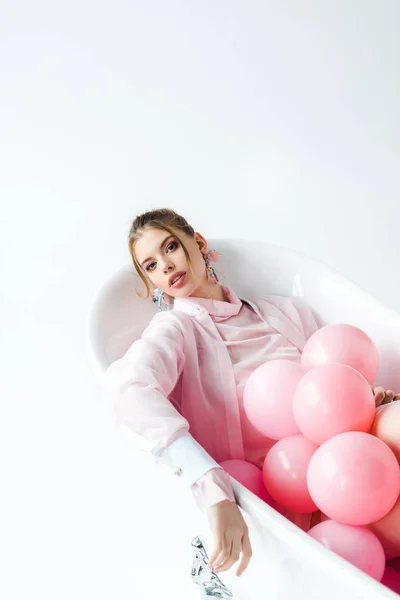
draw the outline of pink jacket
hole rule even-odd
[[[231,458],[245,459],[236,388],[231,360],[227,349],[207,311],[182,298],[176,298],[173,310],[156,314],[139,339],[135,341],[124,356],[110,365],[107,371],[105,381],[118,422],[134,433],[138,444],[151,452],[157,461],[168,466],[179,475],[185,485],[191,486],[208,471],[217,468],[225,475],[218,463]],[[276,296],[263,298],[241,299],[249,304],[262,319],[284,336],[301,351],[307,339],[317,330],[318,326],[309,308],[298,299]],[[225,479],[221,478],[222,498],[229,494]]]

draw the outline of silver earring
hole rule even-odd
[[[164,293],[162,289],[160,288],[156,288],[153,293],[153,303],[157,303],[158,305],[158,310],[160,311],[164,311],[169,310],[173,307],[170,304],[165,301]]]
[[[219,254],[214,250],[210,250],[204,257],[206,268],[208,274],[215,282],[216,283],[219,281],[214,269],[213,268],[210,264],[211,260],[218,260]]]

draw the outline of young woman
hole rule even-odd
[[[275,441],[261,436],[252,426],[243,410],[243,390],[250,374],[259,366],[269,360],[283,358],[299,362],[304,344],[318,327],[310,309],[296,298],[269,296],[265,298],[240,299],[230,287],[220,285],[216,274],[210,263],[218,258],[218,253],[209,249],[206,239],[192,228],[183,217],[168,208],[143,213],[135,218],[129,233],[129,249],[135,268],[146,288],[148,299],[152,291],[160,310],[153,318],[139,340],[135,341],[124,356],[110,365],[106,375],[106,382],[114,398],[114,407],[118,420],[148,443],[156,460],[166,465],[191,488],[197,505],[207,516],[214,539],[214,549],[207,565],[216,572],[225,571],[240,559],[237,576],[245,570],[252,555],[247,526],[236,503],[229,476],[218,463],[231,458],[246,460],[262,468],[264,457]],[[318,520],[318,514],[302,515],[286,512],[285,516],[306,531]],[[382,388],[374,388],[376,406],[400,397]]]

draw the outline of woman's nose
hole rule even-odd
[[[168,272],[173,270],[173,265],[169,262],[167,262],[164,266],[164,272],[167,273],[168,273]]]

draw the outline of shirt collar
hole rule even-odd
[[[177,304],[181,306],[182,303],[198,309],[205,309],[210,316],[216,317],[219,319],[224,318],[238,314],[242,306],[242,302],[231,288],[221,285],[221,287],[229,301],[223,301],[205,298],[191,297],[193,296],[179,298],[179,303],[177,297],[175,300],[175,308],[178,308]]]

